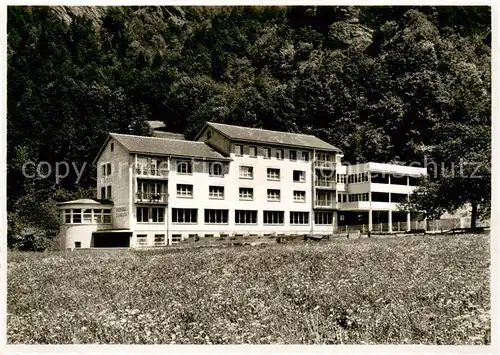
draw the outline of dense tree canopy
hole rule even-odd
[[[77,185],[71,175],[56,185],[53,179],[25,179],[22,170],[23,162],[91,162],[109,131],[147,134],[145,120],[163,120],[168,129],[192,138],[207,120],[313,134],[343,149],[347,161],[423,162],[425,156],[448,163],[464,159],[484,162],[485,177],[470,184],[470,178],[448,181],[439,176],[427,182],[449,197],[450,203],[432,212],[452,209],[465,202],[489,206],[490,118],[491,84],[490,7],[324,7],[312,6],[290,7],[152,7],[8,7],[8,208],[13,230],[23,230],[18,225],[41,226],[31,215],[48,213],[39,199],[54,201],[73,196],[91,195],[90,189],[95,185],[93,170],[89,165]],[[457,199],[456,190],[478,182],[477,190]],[[55,222],[42,228],[49,237],[57,227]],[[36,197],[35,191],[45,191],[42,197]]]

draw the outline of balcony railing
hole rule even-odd
[[[137,192],[136,195],[136,202],[160,203],[167,203],[168,201],[168,193],[161,193],[141,192]]]
[[[335,208],[336,206],[336,202],[332,200],[316,200],[314,206],[315,204],[315,208]]]
[[[164,168],[160,169],[156,168],[147,168],[143,167],[145,168],[136,168],[136,175],[142,177],[166,178],[168,178],[169,173],[168,169]]]
[[[318,187],[332,188],[333,190],[335,187],[335,182],[334,180],[330,180],[316,179],[315,182],[315,186]]]
[[[321,168],[334,169],[336,165],[335,162],[331,161],[314,160],[316,161],[314,163],[315,167]]]

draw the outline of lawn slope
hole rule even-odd
[[[489,236],[461,235],[457,236],[411,236],[387,239],[357,239],[268,246],[146,251],[86,251],[45,255],[32,253],[9,254],[8,273],[8,343],[179,343],[216,344],[224,343],[377,344],[395,343],[408,344],[490,344]]]

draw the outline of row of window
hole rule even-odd
[[[176,243],[181,241],[182,239],[182,234],[172,234],[172,243]],[[200,236],[199,234],[189,234],[188,237],[191,238],[195,238],[195,241],[198,241]],[[206,238],[210,238],[214,237],[214,234],[204,234],[203,236]],[[229,237],[229,234],[219,233],[219,236],[222,237]]]
[[[301,161],[306,162],[310,161],[310,153],[306,151],[301,151],[300,153],[296,150],[288,150],[290,161],[297,161],[299,157]],[[268,147],[261,147],[260,151],[260,155],[265,159],[270,159],[272,155],[272,149]],[[243,156],[247,147],[240,144],[235,144],[235,149],[234,153],[238,156]],[[285,154],[285,149],[279,148],[274,149],[275,155],[274,155],[277,160],[284,160]],[[258,146],[248,146],[248,157],[256,158],[258,154]]]
[[[403,185],[418,186],[419,181],[419,177],[405,176],[391,174],[375,173],[371,173],[370,179],[372,183],[376,183],[396,185]]]
[[[240,166],[239,173],[239,178],[250,179],[254,179],[254,168],[251,166]],[[280,169],[276,168],[267,168],[267,179],[271,181],[279,181],[281,178]],[[293,170],[293,182],[306,182],[306,172],[299,170]]]
[[[335,174],[335,172],[326,176],[322,175],[316,170],[316,179],[330,183],[338,182],[339,183],[347,183],[351,184],[356,183],[370,182],[377,183],[384,183],[388,184],[390,179],[390,184],[397,185],[407,185],[414,186],[418,185],[418,178],[406,176],[399,176],[384,174],[369,173],[345,174]],[[254,170],[252,166],[240,166],[240,171],[239,176],[242,178],[253,179],[254,175]],[[276,168],[267,168],[267,180],[280,180],[280,169]],[[293,173],[293,182],[306,182],[306,171],[294,170]]]
[[[418,178],[407,176],[384,175],[382,174],[371,173],[345,174],[335,174],[335,172],[325,177],[323,172],[323,176],[316,170],[316,179],[319,180],[331,183],[337,182],[343,184],[347,183],[354,184],[371,181],[371,182],[376,183],[389,184],[389,178],[392,185],[407,185],[414,186],[418,185]],[[253,167],[249,166],[240,166],[240,178],[253,179]],[[267,180],[280,180],[280,169],[274,168],[267,168]],[[306,172],[299,170],[293,170],[293,182],[306,182]],[[337,178],[335,182],[335,177]]]
[[[349,184],[367,182],[387,184],[398,185],[403,185],[418,186],[418,178],[416,177],[395,175],[394,174],[376,173],[358,173],[354,174],[345,175],[337,174],[337,182],[344,183],[351,183]]]
[[[404,202],[408,200],[408,195],[406,194],[390,193],[377,192],[373,192],[371,193],[372,201],[377,202],[386,202],[399,203]]]
[[[138,190],[137,197],[143,199],[147,199],[154,195],[158,195],[160,201],[166,202],[165,198],[166,194],[163,190],[166,190],[166,185],[161,183],[155,183],[139,181],[138,184]],[[176,187],[177,193],[177,197],[182,198],[194,198],[194,185],[190,184],[177,184]],[[225,199],[225,186],[209,186],[209,198],[214,199]],[[239,199],[242,200],[250,201],[254,200],[254,188],[244,187],[239,187]],[[267,201],[281,201],[281,189],[267,189]],[[306,202],[306,191],[298,190],[293,190],[293,198],[294,202]]]
[[[172,208],[172,223],[183,223],[194,224],[198,223],[198,209],[188,209]],[[204,224],[228,224],[229,209],[204,209]],[[258,210],[235,210],[234,213],[235,224],[258,224]],[[263,224],[284,224],[284,211],[263,211]],[[295,225],[305,225],[309,224],[309,212],[290,211],[289,216],[289,223]],[[332,212],[315,212],[315,224],[332,224]]]
[[[239,200],[253,200],[254,195],[253,188],[239,188]],[[277,189],[267,189],[267,201],[281,201],[281,190]],[[316,194],[316,198],[317,202],[324,200],[330,200],[335,197],[333,192],[329,192],[317,191]],[[294,202],[306,202],[306,191],[294,190],[293,193],[293,198]]]
[[[187,197],[192,198],[194,195],[193,189],[194,189],[193,185],[183,184],[177,184],[177,197]],[[209,186],[209,198],[214,199],[224,199],[225,194],[225,190],[224,186]],[[240,187],[239,190],[239,200],[245,200],[250,201],[254,199],[254,188]],[[267,189],[267,199],[270,201],[281,201],[281,190],[277,189]],[[306,202],[306,191],[294,190],[293,192],[294,202]]]
[[[164,246],[166,243],[166,239],[165,234],[155,234],[154,237],[154,246]],[[146,246],[147,244],[147,234],[137,234],[136,238],[136,242],[137,246]]]
[[[166,192],[166,184],[142,181],[138,181],[137,190],[137,197],[140,199],[147,199],[152,196],[158,195],[160,199],[165,202]],[[177,184],[177,197],[186,198],[193,198],[194,192],[194,185],[190,184]],[[213,199],[224,199],[224,186],[209,186],[209,197]],[[239,200],[253,200],[254,196],[253,192],[253,188],[240,187],[239,190]],[[267,189],[267,199],[271,201],[281,201],[281,193],[279,189]],[[112,185],[105,187],[101,187],[101,199],[112,199]],[[305,191],[294,190],[294,201],[301,202],[305,202]]]
[[[333,217],[331,214],[327,214],[319,212],[315,215],[315,224],[331,225]],[[154,234],[154,246],[161,246],[165,245],[165,234]],[[138,234],[136,238],[137,238],[137,246],[147,246],[147,234]],[[182,241],[182,234],[172,234],[172,243],[178,243]],[[189,234],[189,238],[198,238],[194,240],[197,240],[200,238],[200,234]],[[208,238],[213,238],[215,234],[203,234],[203,237]],[[221,233],[218,235],[221,237],[227,237],[230,235]],[[341,215],[340,217],[342,220],[344,216]]]
[[[347,174],[335,174],[335,172],[326,176],[324,172],[322,176],[317,170],[315,175],[317,180],[326,181],[330,183],[338,182],[339,183],[351,183],[349,184],[358,183],[369,182],[371,176],[371,181],[375,183],[389,183],[389,176],[390,176],[390,184],[406,185],[408,184],[414,186],[418,183],[417,178],[409,177],[405,176],[399,177],[393,175],[380,175],[373,173],[362,173],[346,175]],[[254,175],[254,170],[252,166],[240,166],[239,175],[240,178],[253,179]],[[271,181],[279,181],[281,177],[279,168],[267,168],[267,179]],[[306,182],[306,172],[299,170],[293,170],[293,182]]]
[[[227,168],[227,164],[219,162],[208,162],[208,172],[210,176],[219,177],[224,176],[225,171]],[[192,175],[193,171],[193,160],[176,160],[176,170],[178,174]]]
[[[368,182],[369,180],[369,173],[356,173],[358,174],[353,174],[347,175],[347,183],[355,183]]]
[[[65,209],[63,212],[63,219],[65,224],[82,224],[101,223],[112,224],[111,209]],[[144,223],[164,223],[165,219],[165,208],[161,207],[137,207],[136,212],[136,216],[137,222]],[[198,209],[190,209],[172,208],[172,223],[185,223],[196,224],[198,221]],[[204,224],[228,224],[229,209],[204,209]],[[257,210],[235,210],[235,224],[257,224]],[[263,211],[263,218],[264,224],[284,224],[284,211]],[[309,224],[309,212],[290,211],[290,224]],[[332,224],[332,212],[315,212],[315,224]]]
[[[154,176],[167,177],[170,170],[168,160],[163,160],[152,158],[142,157],[137,159],[135,170],[137,175],[142,176]],[[228,167],[227,163],[219,162],[210,162],[206,165],[203,165],[204,169],[208,168],[208,172],[210,176],[220,177],[224,176],[225,171],[227,171]],[[190,175],[193,173],[193,160],[189,159],[175,159],[176,165],[175,171],[179,174]],[[103,163],[101,166],[101,176],[105,177],[111,175],[112,171],[112,163]],[[201,164],[206,164],[203,162],[198,162]]]
[[[250,200],[250,201],[254,199],[254,188],[239,188],[239,199],[242,200]],[[281,201],[281,190],[277,189],[267,189],[267,201]],[[293,196],[294,202],[306,202],[306,191],[293,190]]]
[[[162,189],[158,187],[158,184],[148,185],[147,189],[141,184],[138,185],[138,196],[141,197],[148,196],[152,194],[159,194],[161,200],[163,193],[161,193]],[[177,184],[177,197],[184,198],[194,198],[194,186],[189,184]],[[225,199],[225,186],[209,186],[209,198],[214,199]],[[239,200],[248,201],[254,201],[254,188],[240,187],[239,190]],[[281,189],[267,189],[267,200],[277,202],[281,201]],[[298,190],[293,190],[293,198],[294,202],[306,202],[306,191]],[[322,199],[322,196],[327,196],[332,197],[334,193],[323,192],[317,191],[317,199]]]
[[[247,146],[240,144],[235,144],[234,153],[238,156],[242,156],[246,154],[250,157],[256,158],[259,154],[259,147],[253,145]],[[260,147],[260,155],[266,159],[270,159],[272,155],[272,151],[274,150],[274,155],[277,160],[283,160],[285,157],[285,150],[281,148]],[[310,162],[310,152],[305,151],[301,151],[290,149],[288,152],[288,157],[290,161],[298,161],[299,159],[304,162]],[[315,157],[316,161],[327,162],[333,162],[334,158],[334,155],[326,153],[316,153]]]
[[[386,202],[399,203],[407,201],[408,197],[408,194],[390,193],[372,192],[372,202]],[[340,203],[350,202],[369,201],[369,192],[365,193],[359,193],[353,194],[339,193],[337,196],[337,201]]]
[[[165,234],[154,234],[154,247],[166,246],[166,239]],[[136,246],[147,246],[147,242],[148,234],[137,234],[136,239]],[[179,243],[182,239],[182,234],[172,234],[172,243]],[[199,238],[199,234],[189,234],[189,238]],[[204,238],[210,238],[214,237],[214,234],[204,234]],[[77,248],[81,246],[78,244]],[[220,235],[223,236],[223,234]],[[76,246],[76,241],[75,244]]]
[[[409,185],[414,186],[418,185],[418,178],[414,177],[380,173],[374,173],[340,174],[333,173],[333,178],[336,178],[336,182],[341,183],[359,183],[368,182],[388,184],[389,183],[397,185]],[[169,171],[168,162],[169,161],[143,157],[138,159],[136,170],[139,175],[165,176]],[[208,162],[208,172],[210,176],[222,177],[228,169],[227,163],[217,162]],[[187,159],[176,159],[176,173],[189,175],[193,173],[193,160]],[[240,178],[254,179],[254,170],[252,166],[240,166],[239,174]],[[276,168],[267,168],[267,180],[280,180],[280,169]],[[298,182],[305,182],[305,171],[293,170],[293,181]],[[112,172],[112,168],[111,163],[105,163],[101,165],[101,172],[102,176],[109,176]],[[296,151],[290,151],[291,155],[291,160],[296,160]],[[319,161],[330,161],[328,160],[320,160],[327,156],[318,156]],[[281,160],[282,153],[277,153],[277,158]],[[309,152],[301,152],[307,155],[307,160]],[[277,149],[277,152],[282,152],[282,149]]]
[[[137,161],[136,173],[139,175],[150,176],[166,176],[169,170],[168,165],[168,161],[162,161],[157,159],[147,158],[142,158]],[[177,165],[176,169],[177,173],[189,175],[193,173],[193,162],[190,160],[176,160]],[[210,176],[221,177],[224,175],[225,163],[217,162],[209,162],[208,167]],[[253,166],[240,166],[239,176],[242,178],[246,178],[253,179]],[[267,168],[267,176],[268,180],[280,180],[280,168]],[[293,175],[294,182],[295,181],[305,182],[305,171],[294,170]],[[102,176],[107,176],[111,175],[111,163],[106,163],[101,165],[102,171]]]
[[[138,175],[151,176],[165,176],[168,172],[168,163],[164,161],[166,165],[162,167],[159,160],[155,159],[144,158],[143,160],[138,161],[136,171]],[[225,164],[218,162],[208,162],[209,176],[220,177],[224,176]],[[185,174],[189,175],[193,173],[193,164],[191,160],[177,160],[177,166],[176,171],[180,174]],[[254,170],[252,166],[240,166],[239,174],[240,178],[254,179]],[[267,168],[267,179],[273,181],[280,181],[280,169],[276,168]],[[293,175],[293,180],[299,182],[305,182],[305,171],[294,170]],[[102,176],[107,176],[111,175],[111,163],[102,164]]]
[[[62,212],[63,219],[63,223],[68,224],[102,224],[100,223],[111,224],[112,222],[111,213],[111,209],[63,209]]]
[[[160,183],[138,182],[138,195],[151,194],[155,194],[164,195],[163,191],[167,186]],[[391,198],[389,198],[389,193],[372,192],[372,201],[377,202],[390,202],[399,203],[407,200],[407,195],[403,194],[391,193]],[[338,203],[365,201],[369,201],[369,192],[353,194],[337,193],[337,199]],[[177,184],[177,197],[186,198],[193,198],[193,192],[194,186],[189,184]],[[209,186],[209,198],[214,199],[225,199],[225,190],[224,186]],[[251,201],[254,200],[254,189],[246,187],[239,187],[239,200]],[[267,201],[281,201],[281,189],[267,189]],[[306,192],[299,190],[293,190],[293,198],[294,202],[306,202]],[[101,199],[112,199],[112,190],[111,186],[101,187]],[[317,192],[321,194],[326,192]]]
[[[417,185],[417,182],[415,178],[405,176],[399,177],[394,175],[384,174],[371,173],[365,172],[367,173],[361,173],[345,175],[337,174],[337,181],[341,183],[345,183],[346,182],[350,184],[357,183],[369,182],[370,181],[374,183],[389,183],[389,175],[391,184],[406,185],[408,184],[407,178],[411,179],[410,180],[410,185]]]
[[[349,202],[367,201],[369,201],[369,193],[359,193],[355,194],[349,194]]]

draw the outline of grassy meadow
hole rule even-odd
[[[379,239],[357,239],[271,245],[186,249],[92,251],[49,253],[9,253],[7,337],[8,343],[123,343],[146,344],[278,344],[490,344],[490,256],[488,235],[462,235],[430,236],[426,235]]]

